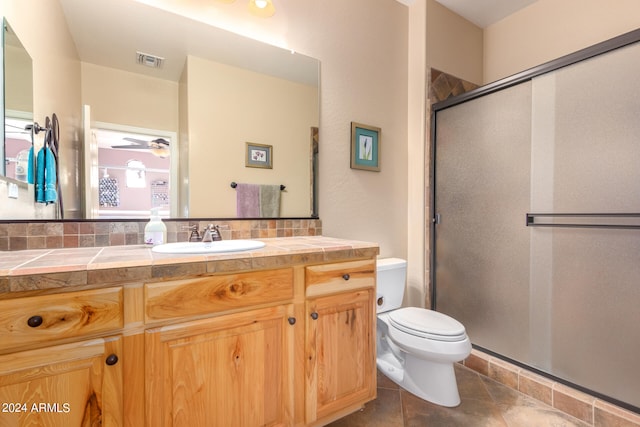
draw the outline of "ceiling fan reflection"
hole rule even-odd
[[[133,149],[150,150],[152,154],[156,155],[157,157],[164,158],[169,157],[170,153],[169,146],[170,142],[162,138],[158,138],[150,141],[146,141],[129,137],[125,137],[124,140],[131,142],[134,144],[124,145],[112,145],[111,148],[118,149]]]

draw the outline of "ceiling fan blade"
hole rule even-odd
[[[136,144],[144,145],[148,145],[148,142],[143,140],[133,138],[129,137],[124,137],[123,140],[135,143]]]
[[[116,148],[116,149],[120,148],[125,149],[142,149],[147,150],[151,148],[149,146],[131,145],[121,145],[113,146],[112,144],[111,148]]]

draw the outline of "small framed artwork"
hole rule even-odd
[[[376,127],[360,124],[361,123],[351,122],[351,168],[373,171],[380,171],[380,159],[379,155],[380,145],[380,137],[381,129]]]
[[[257,143],[246,142],[246,152],[245,167],[266,168],[272,169],[272,145],[256,144]]]

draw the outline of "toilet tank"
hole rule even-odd
[[[406,269],[407,263],[404,259],[394,258],[377,259],[377,304],[376,308],[378,313],[396,309],[401,307],[405,289],[406,275]]]

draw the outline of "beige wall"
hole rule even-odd
[[[178,132],[178,83],[83,62],[81,66],[82,76],[82,103],[91,106],[91,121],[97,121],[150,129]]]
[[[78,192],[78,184],[80,180],[80,172],[77,166],[80,156],[80,144],[78,132],[81,123],[80,80],[80,65],[72,39],[67,29],[61,6],[56,1],[26,0],[3,0],[0,4],[0,15],[6,17],[33,59],[34,120],[44,125],[45,117],[56,113],[60,123],[60,176],[65,212],[65,217],[78,217],[80,213],[80,196]],[[42,132],[36,139],[36,148],[42,147]],[[12,203],[13,199],[3,199],[3,204]],[[34,218],[33,213],[29,211],[27,218]],[[54,27],[57,31],[45,31]]]
[[[640,27],[640,2],[636,0],[541,0],[485,29],[484,40],[484,83],[488,83],[511,75],[560,57],[630,31]]]
[[[483,81],[483,30],[467,20],[452,12],[434,0],[426,0],[427,8],[426,14],[427,42],[427,64],[429,68],[435,68],[470,82],[480,85]]]
[[[323,221],[323,234],[333,236],[379,242],[382,257],[393,256],[407,258],[407,239],[421,239],[420,230],[408,230],[408,80],[408,8],[394,0],[330,0],[319,2],[301,2],[297,0],[282,0],[281,3],[288,27],[287,38],[293,48],[321,60],[320,130],[319,134],[320,177],[320,217]],[[350,169],[350,121],[381,127],[381,172],[372,172]]]
[[[407,128],[408,132],[407,147],[407,232],[410,237],[407,240],[407,286],[405,294],[405,304],[412,306],[425,306],[426,279],[428,272],[427,258],[428,246],[426,242],[426,220],[428,199],[426,190],[428,179],[428,169],[425,162],[428,149],[425,136],[428,113],[425,96],[427,89],[426,63],[427,45],[427,31],[426,22],[427,6],[425,1],[414,2],[409,9],[408,27],[409,31],[408,54],[408,107]]]
[[[22,112],[31,112],[33,108],[33,85],[32,78],[33,74],[32,67],[32,60],[25,50],[14,46],[4,46],[4,55],[5,67],[4,71],[5,91],[5,109],[14,110]],[[11,64],[10,67],[5,64]]]
[[[189,57],[187,67],[188,82],[187,89],[189,152],[189,217],[205,217],[213,214],[217,217],[236,217],[236,192],[230,186],[230,182],[286,185],[286,191],[282,192],[280,217],[310,216],[309,158],[311,150],[310,128],[318,125],[318,88],[195,57]],[[272,169],[245,167],[246,142],[268,145],[272,146]]]

